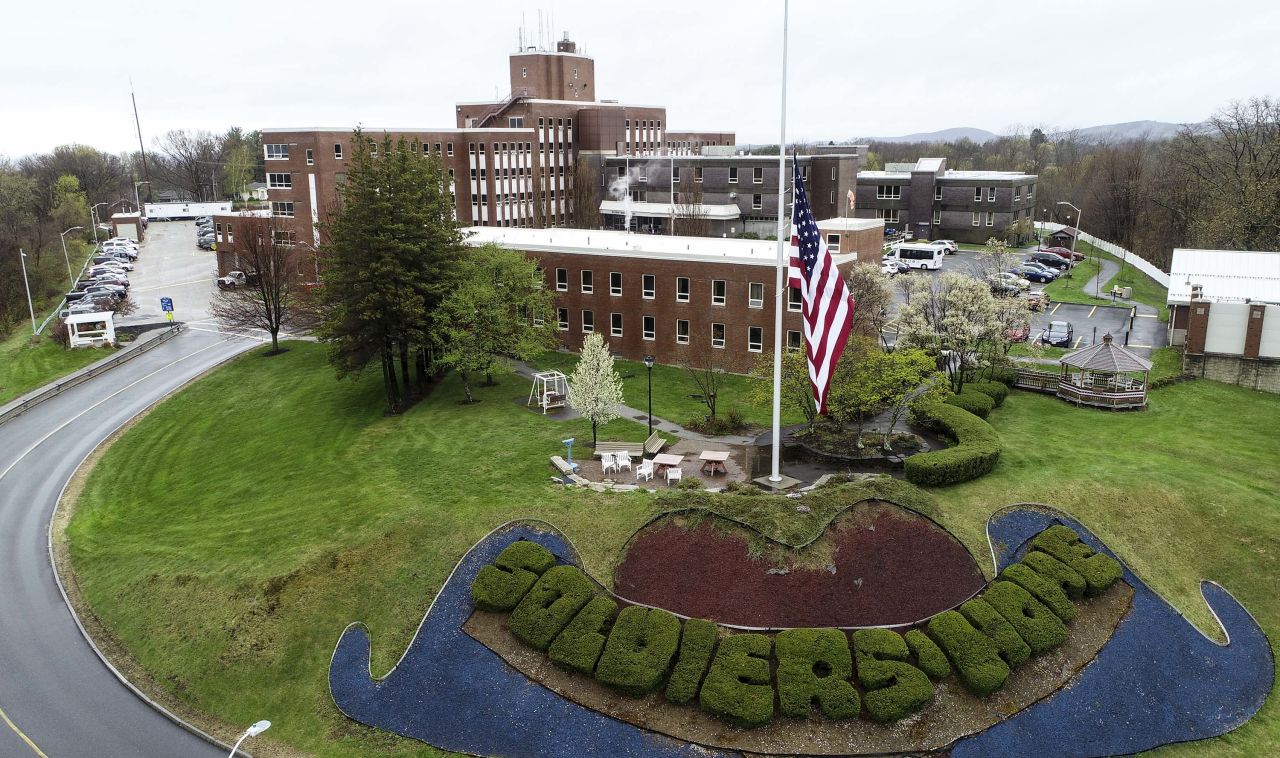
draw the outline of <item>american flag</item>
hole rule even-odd
[[[851,328],[855,304],[839,271],[836,267],[814,219],[803,183],[798,161],[793,157],[793,188],[794,196],[788,284],[802,291],[803,331],[810,379],[817,409],[821,413],[826,412],[826,400],[832,374],[846,344]]]

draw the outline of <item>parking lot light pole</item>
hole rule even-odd
[[[82,230],[83,226],[74,226],[60,233],[60,238],[71,286],[74,286],[75,279],[70,267],[68,254],[65,242],[65,235],[71,231]]]
[[[33,303],[25,266],[26,253],[20,248],[20,258],[22,270],[24,285],[26,292],[29,305],[29,310],[31,319],[33,336],[37,333],[37,329]]]
[[[104,201],[91,206],[91,222],[93,225],[93,230],[95,246],[97,246],[99,242],[98,230],[98,226],[100,222],[96,214],[96,208],[108,204]]]
[[[136,210],[141,214],[142,207],[140,201],[140,195],[139,190],[140,186],[145,184],[149,185],[150,181],[143,181],[141,182],[135,182],[135,202]]]
[[[232,748],[229,758],[234,758],[239,750],[240,746],[247,738],[256,736],[264,732],[271,727],[271,722],[267,720],[261,720],[250,726],[240,737]]]
[[[648,377],[648,431],[650,437],[653,433],[652,398],[652,369],[656,360],[654,355],[646,355],[644,358],[644,363],[647,369]]]

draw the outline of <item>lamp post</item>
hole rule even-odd
[[[74,279],[69,262],[69,258],[65,243],[65,235],[71,231],[82,230],[83,226],[74,226],[60,233],[61,244],[64,254],[64,260],[66,264],[70,282],[73,287],[74,285]]]
[[[1082,229],[1082,217],[1083,213],[1081,209],[1070,202],[1064,201],[1058,201],[1057,205],[1071,207],[1077,214],[1076,220],[1075,233],[1072,238],[1072,243],[1071,250],[1074,258],[1077,241]],[[1101,277],[1100,275],[1095,278],[1095,297],[1100,289],[1100,283]]]
[[[142,207],[140,201],[139,187],[144,184],[150,185],[150,181],[134,182],[135,190],[135,202],[136,210],[141,214]]]
[[[644,358],[644,363],[647,369],[648,381],[648,431],[650,437],[653,433],[652,398],[652,371],[655,361],[655,356],[647,354]]]
[[[99,243],[98,230],[98,226],[100,222],[96,214],[96,208],[108,204],[104,201],[91,206],[91,222],[93,225],[93,229],[95,246]]]
[[[28,301],[33,335],[35,335],[37,329],[33,303],[25,266],[26,253],[20,248],[20,260],[22,268],[23,279]]]
[[[232,748],[229,758],[234,758],[244,740],[250,737],[256,736],[268,730],[271,726],[271,722],[267,720],[260,720],[252,725],[241,735]]]

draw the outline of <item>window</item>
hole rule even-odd
[[[623,336],[623,314],[614,312],[616,313],[611,313],[611,336],[618,337]]]
[[[590,333],[594,331],[594,316],[592,310],[582,310],[582,331],[585,333]]]
[[[216,241],[221,242],[223,238],[222,237],[222,223],[215,223],[215,229]]]
[[[726,301],[726,292],[727,286],[725,280],[712,280],[712,305],[724,305]]]
[[[690,302],[690,279],[687,277],[677,277],[676,284],[676,302]]]
[[[271,204],[272,216],[290,218],[294,217],[294,202],[289,202],[273,201]]]
[[[877,199],[901,199],[901,186],[897,185],[877,185]]]
[[[975,187],[974,193],[974,202],[981,202],[982,198],[982,187]]]
[[[1031,185],[1027,191],[1027,198],[1028,202],[1032,201],[1034,198],[1035,185]]]
[[[941,185],[936,185],[934,189],[934,200],[938,201],[942,200],[943,189]]]
[[[610,272],[610,292],[611,296],[622,296],[622,274],[619,272]]]
[[[314,152],[312,148],[307,148],[305,152],[306,161],[306,165],[314,165]]]
[[[292,245],[296,243],[296,237],[294,232],[290,230],[273,230],[272,235],[273,242],[277,245]]]
[[[933,225],[940,225],[941,223],[942,214],[941,210],[934,210],[933,212],[932,221]]]
[[[454,155],[454,143],[450,142],[446,143],[446,147],[447,155],[451,157]]]
[[[994,212],[987,211],[986,216],[985,225],[989,227],[994,226]]]
[[[580,275],[581,285],[581,292],[585,294],[589,294],[593,293],[593,272],[590,270],[583,270]]]
[[[474,155],[476,154],[476,143],[469,143],[468,146],[469,154]]]
[[[680,319],[676,321],[676,342],[679,344],[689,344],[689,326],[690,322],[688,320]]]
[[[988,193],[987,198],[988,202],[995,202],[996,198],[997,191],[995,186],[988,188]]]
[[[837,169],[834,165],[831,170],[831,180],[833,181],[837,180]]]
[[[264,147],[265,160],[287,160],[289,157],[289,144],[265,144]]]
[[[672,183],[680,183],[680,173],[679,169],[673,169],[672,176]]]
[[[899,215],[900,211],[897,209],[877,209],[877,217],[883,219],[887,225],[891,223],[895,224],[899,222]]]
[[[638,181],[642,183],[647,183],[647,170],[645,167],[641,167],[638,171]]]
[[[527,67],[522,67],[521,72],[522,70],[522,78],[527,78],[528,74],[528,72]]]
[[[703,166],[694,166],[694,183],[701,183],[703,180]]]
[[[756,326],[748,326],[748,350],[751,352],[762,352],[763,346],[763,331],[762,327]]]
[[[642,324],[643,340],[654,340],[656,335],[655,317],[648,315],[644,315],[642,318]]]
[[[569,328],[569,312],[567,308],[557,308],[557,319],[559,331],[567,331]]]
[[[1013,200],[1016,202],[1021,200],[1022,188],[1020,187],[1015,187],[1014,189]]]
[[[760,194],[753,194],[752,199],[752,210],[758,210],[762,209],[762,200],[763,196]]]
[[[753,167],[753,179],[752,177],[753,184],[763,184],[763,167]]]
[[[836,193],[833,189],[829,193],[829,203],[834,204],[836,201]]]
[[[568,276],[567,269],[563,268],[556,268],[556,291],[568,291]]]
[[[790,312],[802,312],[802,294],[800,289],[795,287],[788,287],[788,297],[787,310]]]
[[[729,167],[728,183],[732,184],[736,184],[738,181],[738,167]]]
[[[828,251],[833,254],[838,254],[840,251],[840,235],[837,233],[828,233],[826,236]]]
[[[287,173],[267,173],[268,187],[274,189],[280,188],[287,189],[292,188],[291,174]]]
[[[646,299],[651,299],[655,298],[656,290],[656,276],[651,274],[644,274],[642,277],[642,297]]]
[[[980,220],[981,214],[978,212],[972,212],[972,226],[976,227],[980,225]]]
[[[725,344],[725,325],[721,323],[713,323],[711,331],[712,339],[711,339],[713,348],[724,348]]]
[[[798,351],[802,349],[802,340],[800,331],[792,330],[787,330],[786,349],[790,351]]]
[[[541,328],[544,324],[544,320],[539,314],[535,314],[532,319],[532,325],[536,328]]]
[[[749,308],[762,308],[764,297],[764,287],[763,283],[753,282],[749,284]]]
[[[509,128],[523,128],[523,116],[513,116],[509,118]]]

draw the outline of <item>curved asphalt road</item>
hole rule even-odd
[[[111,433],[141,411],[225,359],[261,343],[204,331],[185,331],[164,344],[86,382],[0,426],[0,711],[0,757],[30,756],[107,758],[220,756],[226,753],[182,729],[139,699],[105,667],[81,635],[55,581],[48,553],[48,525],[61,491],[83,459]]]

